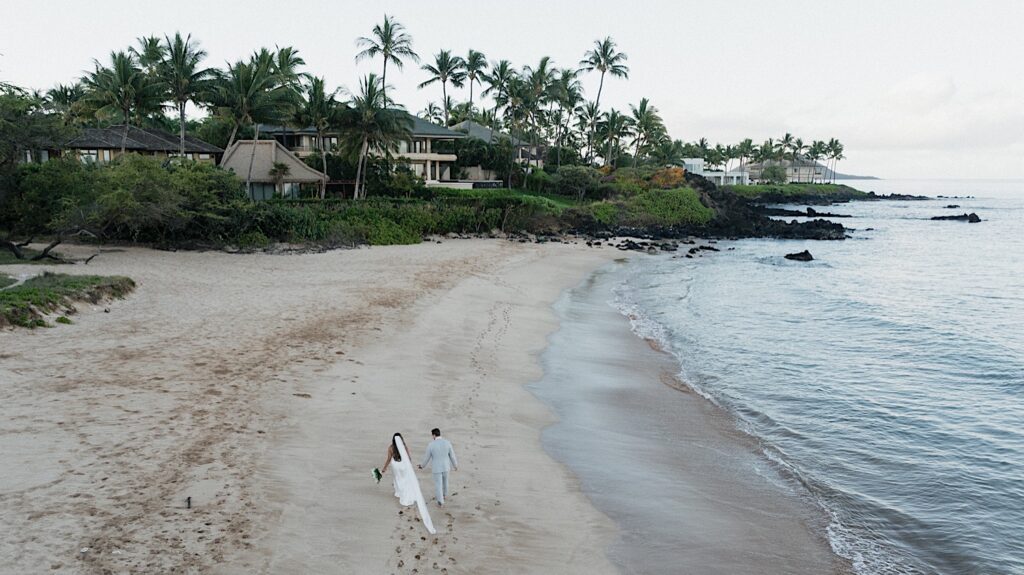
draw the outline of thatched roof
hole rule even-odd
[[[231,145],[225,152],[220,164],[222,168],[233,171],[236,175],[244,179],[248,175],[250,159],[252,159],[252,182],[274,182],[275,178],[269,173],[276,162],[288,165],[289,173],[282,178],[282,182],[314,183],[328,178],[325,174],[312,168],[275,140],[240,140]]]

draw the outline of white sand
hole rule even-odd
[[[135,294],[102,310],[85,309],[70,327],[0,331],[0,573],[443,573],[612,573],[604,552],[615,533],[609,520],[590,506],[567,471],[542,451],[538,434],[553,416],[522,386],[540,376],[537,357],[555,323],[549,304],[566,288],[618,252],[563,245],[525,245],[475,240],[297,256],[237,255],[132,249],[101,254],[90,265],[59,268],[63,272],[129,275],[140,284]],[[409,509],[401,515],[388,479],[376,486],[368,474],[381,464],[391,433],[401,431],[418,458],[436,425],[454,442],[462,467],[452,475],[453,494],[444,510],[432,508],[439,535],[430,538]],[[18,266],[4,270],[12,275],[40,269]],[[420,480],[426,494],[433,490],[427,473]]]

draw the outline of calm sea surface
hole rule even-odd
[[[1024,181],[892,181],[850,181],[858,189],[935,196],[975,196],[912,202],[857,202],[829,207],[830,211],[856,216],[841,222],[857,230],[844,242],[749,240],[719,243],[723,251],[695,260],[662,256],[637,259],[623,268],[614,304],[637,317],[633,327],[644,336],[657,338],[678,358],[682,379],[735,416],[740,428],[757,438],[766,457],[830,516],[828,535],[834,551],[852,560],[858,573],[1024,573]],[[930,216],[977,212],[984,222],[928,221]],[[781,256],[808,248],[816,259],[811,263],[790,262]]]

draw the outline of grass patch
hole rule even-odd
[[[799,202],[819,200],[832,201],[863,199],[871,196],[867,193],[842,184],[809,184],[791,183],[789,184],[757,184],[726,186],[728,190],[738,195],[749,199],[766,201],[774,203]]]
[[[0,326],[9,325],[33,328],[46,326],[44,315],[68,306],[77,301],[96,303],[108,298],[122,298],[136,287],[134,281],[125,277],[81,276],[46,272],[39,276],[29,279],[17,287],[0,291]]]
[[[0,273],[0,289],[10,286],[18,281],[14,278]]]
[[[637,227],[652,226],[674,227],[681,226],[702,226],[708,224],[714,216],[714,211],[701,203],[698,193],[693,189],[684,187],[670,190],[653,189],[641,192],[634,196],[621,200],[592,203],[583,209],[604,225]]]

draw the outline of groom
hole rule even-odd
[[[451,469],[457,470],[457,461],[451,442],[441,437],[441,432],[437,427],[431,430],[433,439],[427,447],[422,464],[418,466],[422,470],[428,463],[432,463],[432,471],[438,505],[443,506],[445,497],[448,493],[448,476]]]

